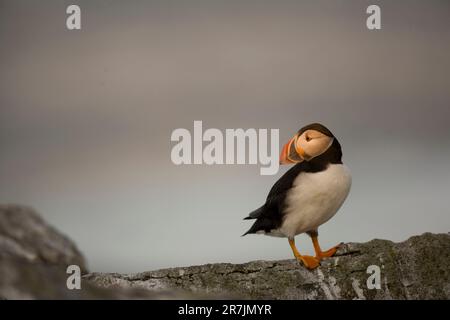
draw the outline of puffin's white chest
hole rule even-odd
[[[292,237],[298,234],[317,229],[320,225],[324,223],[334,216],[345,200],[350,190],[351,184],[351,177],[350,172],[346,166],[342,164],[332,164],[324,171],[312,173],[302,173],[297,176],[293,184],[286,197],[286,205],[284,221],[278,231],[285,236]]]

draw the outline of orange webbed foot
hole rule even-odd
[[[296,256],[296,258],[299,262],[300,260],[306,268],[311,270],[316,268],[320,265],[320,261],[316,257],[304,255],[302,256]]]
[[[293,238],[289,238],[288,240],[294,255],[297,260],[301,262],[306,268],[311,270],[317,268],[320,264],[320,260],[315,257],[311,256],[303,255],[300,254],[295,245],[295,241]]]
[[[337,245],[328,250],[324,251],[321,251],[316,254],[316,258],[320,259],[321,258],[326,258],[334,256],[337,251],[343,244],[344,243],[341,243]]]

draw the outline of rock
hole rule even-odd
[[[204,296],[197,294],[187,293],[180,290],[175,290],[154,292],[141,289],[102,288],[91,283],[82,281],[81,290],[68,290],[66,283],[69,276],[66,272],[68,265],[78,265],[84,274],[88,270],[84,258],[72,241],[47,224],[35,211],[30,208],[16,205],[0,205],[0,299],[148,299],[181,299],[204,298]]]
[[[373,240],[366,243],[351,243],[343,245],[335,257],[324,260],[319,268],[312,271],[306,269],[293,259],[278,261],[257,261],[241,264],[220,263],[207,265],[165,269],[134,274],[109,274],[93,273],[86,275],[85,279],[103,287],[136,287],[151,290],[167,290],[178,288],[194,292],[224,293],[250,299],[450,299],[450,235],[426,233],[420,236],[414,236],[404,242],[396,243],[385,240]],[[372,265],[378,266],[380,270],[380,289],[368,289],[367,282],[368,277],[367,268]]]
[[[76,264],[85,272],[87,272],[87,266],[84,258],[72,241],[47,224],[33,209],[27,207],[10,205],[2,205],[0,208],[0,258],[16,257],[31,263],[53,265],[69,265]]]
[[[134,274],[100,273],[89,273],[84,258],[72,241],[47,224],[35,211],[26,207],[10,205],[0,207],[0,299],[217,299],[232,298],[255,299],[450,299],[450,234],[426,234],[412,237],[405,242],[395,243],[385,240],[373,240],[366,243],[349,243],[342,246],[335,257],[324,260],[319,268],[310,272],[293,259],[277,261],[257,261],[241,264],[221,263],[187,267],[165,269]],[[81,290],[68,290],[67,285],[67,265],[79,265],[83,273]],[[380,270],[380,289],[367,289],[368,266],[378,266]]]

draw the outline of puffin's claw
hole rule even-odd
[[[296,256],[296,258],[299,262],[300,260],[306,268],[311,270],[316,268],[320,265],[320,261],[316,257],[304,255],[305,256],[299,255],[301,256]]]

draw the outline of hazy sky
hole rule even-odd
[[[365,241],[375,238],[403,240],[414,234],[450,231],[450,58],[450,1],[197,1],[0,1],[0,202],[30,205],[40,212],[48,221],[73,239],[88,258],[91,270],[127,272],[194,264],[292,258],[286,239],[255,236],[239,237],[252,223],[241,219],[263,203],[270,187],[288,168],[284,166],[276,176],[261,176],[257,165],[175,166],[170,159],[172,131],[177,128],[193,129],[193,120],[202,120],[204,128],[279,128],[281,145],[303,125],[318,121],[329,127],[343,145],[344,161],[353,174],[353,186],[349,198],[336,216],[320,229],[321,244],[326,248],[342,241]],[[382,11],[382,31],[370,31],[365,27],[366,9],[369,4],[379,4]],[[67,31],[65,23],[67,5],[79,4],[82,11],[82,31]],[[298,236],[299,252],[312,253],[311,243],[306,236]]]

